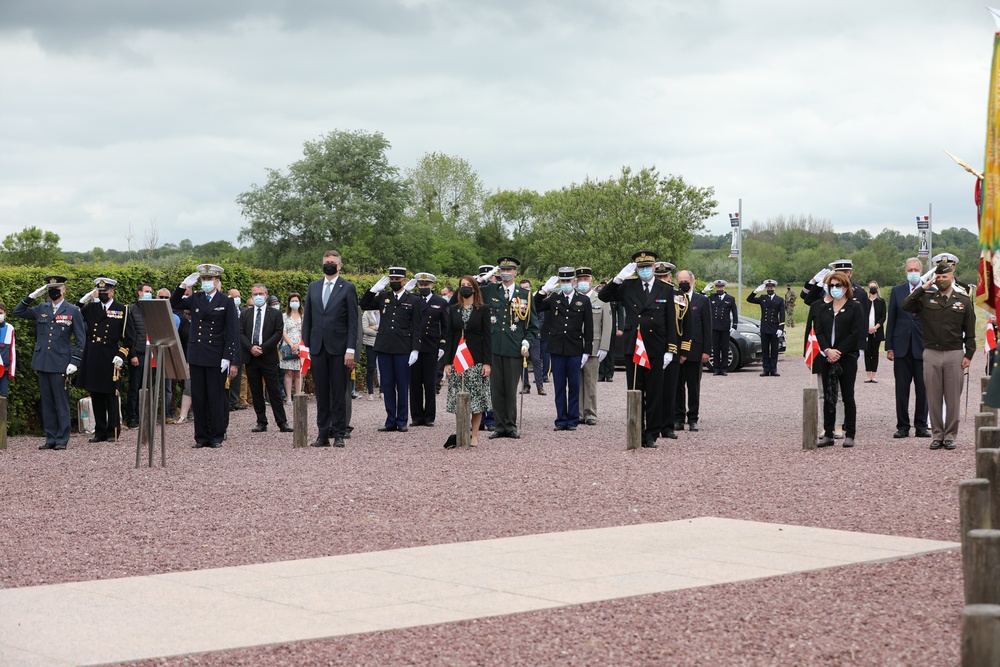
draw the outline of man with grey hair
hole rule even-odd
[[[240,333],[246,377],[249,387],[257,420],[252,432],[266,432],[268,423],[262,384],[266,386],[267,394],[275,420],[281,433],[294,431],[288,424],[281,396],[278,345],[282,338],[284,327],[281,312],[267,306],[268,291],[264,284],[258,283],[253,285],[251,292],[251,304],[242,313],[240,319]]]
[[[915,392],[915,403],[913,425],[916,437],[931,437],[928,427],[928,407],[923,368],[923,334],[920,313],[903,311],[902,303],[920,285],[923,268],[921,261],[914,256],[905,261],[906,281],[892,288],[887,309],[885,333],[885,347],[887,359],[893,363],[895,389],[897,430],[893,434],[894,438],[908,438],[911,425],[909,409],[910,386],[912,382]]]

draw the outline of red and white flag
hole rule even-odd
[[[311,364],[311,359],[308,347],[300,343],[299,349],[300,367],[300,373],[304,376],[308,371]]]
[[[453,360],[453,365],[458,373],[463,373],[469,369],[474,365],[474,360],[467,346],[463,335],[457,348],[455,356]]]
[[[5,347],[9,349],[10,365],[9,369],[5,366],[2,357],[0,357],[0,378],[9,372],[9,377],[14,378],[16,369],[16,356],[14,340],[14,328],[9,325],[3,327],[3,337],[2,342]]]
[[[997,347],[996,323],[994,318],[991,314],[988,318],[986,332],[986,343],[984,351],[987,355]]]
[[[819,355],[820,351],[819,343],[815,333],[815,329],[811,327],[807,341],[807,346],[805,352],[805,362],[807,366],[811,368],[814,360]]]
[[[635,348],[633,356],[633,363],[636,365],[651,369],[651,364],[640,332],[637,331],[637,336]]]

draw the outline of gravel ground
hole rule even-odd
[[[66,452],[36,451],[41,439],[16,437],[0,456],[0,587],[14,587],[303,558],[546,532],[673,520],[707,515],[957,541],[957,482],[973,476],[972,419],[977,409],[981,357],[976,357],[968,417],[962,424],[957,451],[929,451],[927,439],[892,440],[895,423],[891,366],[883,360],[878,384],[858,384],[858,447],[801,451],[801,389],[810,379],[799,358],[780,361],[781,378],[760,378],[758,366],[724,377],[704,377],[700,432],[661,442],[659,450],[624,451],[625,375],[600,385],[600,424],[554,434],[552,397],[526,396],[522,440],[485,440],[473,451],[442,450],[452,422],[441,406],[436,428],[414,428],[407,434],[376,432],[385,415],[380,402],[354,401],[355,435],[344,450],[291,449],[291,434],[250,434],[253,411],[234,412],[229,441],[220,450],[192,450],[192,425],[168,426],[168,468],[134,469],[134,436],[116,445],[92,445],[75,436]],[[958,660],[962,577],[957,554],[952,553],[456,624],[161,661],[154,664],[768,664],[954,664]]]

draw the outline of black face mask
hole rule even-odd
[[[774,289],[767,289],[766,292],[769,296],[772,295],[774,295]]]
[[[324,274],[330,276],[336,275],[339,270],[337,263],[333,262],[324,262],[322,269]]]
[[[99,292],[98,294],[98,298],[101,303],[107,303],[110,299],[110,294],[106,292]]]
[[[682,281],[677,284],[680,290],[680,291],[685,293],[689,291],[691,287],[690,282],[684,281]]]
[[[464,298],[468,298],[473,296],[474,292],[474,288],[470,286],[462,286],[459,290],[460,295]]]
[[[725,290],[723,289],[719,289],[716,293],[721,296],[721,295],[725,294]]]
[[[402,281],[390,281],[390,287],[392,291],[397,292],[401,290],[404,285]]]
[[[425,297],[431,294],[431,288],[427,287],[418,287],[418,292],[421,296]]]
[[[869,289],[869,293],[873,295],[877,294],[878,292],[878,288],[876,287],[870,287]]]
[[[62,295],[61,289],[57,287],[52,287],[54,288],[49,288],[47,292],[49,297],[53,301],[58,300]]]

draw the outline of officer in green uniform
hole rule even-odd
[[[506,437],[520,438],[517,426],[517,394],[524,362],[530,351],[530,344],[537,334],[538,329],[535,304],[531,292],[515,284],[515,279],[520,263],[516,258],[504,256],[499,258],[496,267],[479,278],[484,305],[493,309],[491,320],[493,326],[492,341],[491,390],[496,424],[491,439]],[[500,281],[494,284],[488,281],[494,275],[499,275]]]
[[[786,283],[786,292],[784,296],[786,321],[786,326],[790,327],[794,327],[794,308],[797,297],[792,288],[792,283]]]

